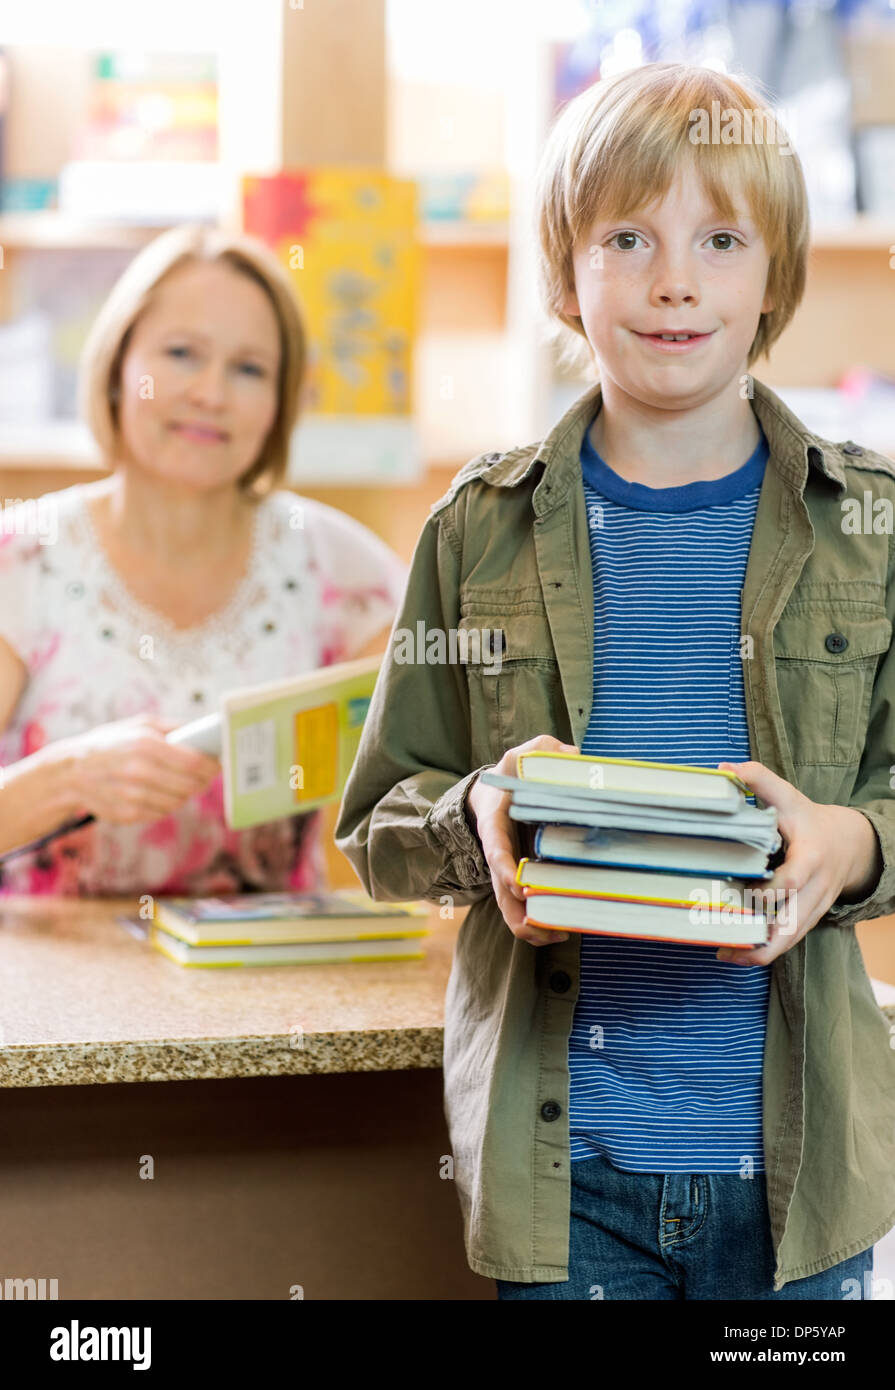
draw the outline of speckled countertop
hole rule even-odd
[[[458,910],[453,922],[440,920],[438,906],[432,903],[423,961],[189,970],[169,960],[115,920],[136,910],[135,900],[93,899],[6,898],[0,911],[0,1086],[21,1087],[440,1067],[442,1059],[443,1004],[456,932],[467,909]]]
[[[116,920],[135,911],[134,900],[7,898],[0,909],[0,1086],[15,1087],[435,1068],[442,1064],[443,1004],[457,929],[467,909],[459,909],[453,922],[440,920],[438,905],[431,904],[423,961],[218,969],[186,969],[167,959]],[[886,1002],[884,1008],[895,1024],[895,1004]]]

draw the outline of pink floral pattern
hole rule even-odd
[[[182,631],[135,598],[105,558],[87,508],[91,486],[77,485],[45,496],[57,520],[52,544],[27,533],[27,515],[14,506],[0,512],[0,635],[18,653],[29,677],[9,725],[0,735],[0,764],[7,765],[59,739],[141,711],[182,723],[215,709],[222,693],[352,658],[395,617],[406,585],[407,567],[372,531],[330,506],[280,491],[258,503],[252,561],[246,576],[227,605],[201,625]],[[128,827],[98,822],[54,840],[43,849],[16,857],[0,868],[0,894],[129,895],[145,893],[200,896],[247,891],[318,890],[327,886],[320,811],[239,831],[229,830],[224,821],[221,777],[201,796],[192,799],[176,814],[149,824]]]

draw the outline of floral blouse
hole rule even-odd
[[[407,567],[373,532],[337,509],[281,489],[257,503],[250,568],[225,606],[199,625],[180,630],[133,595],[105,557],[88,510],[89,485],[80,484],[0,510],[0,633],[27,667],[28,680],[8,727],[0,735],[0,765],[9,764],[56,740],[142,712],[181,724],[216,710],[223,693],[353,658],[395,617],[407,582]],[[0,893],[130,896],[135,893],[200,896],[256,890],[315,890],[327,886],[320,810],[244,830],[230,831],[224,821],[221,776],[208,789],[165,818],[133,826],[96,822],[0,865]]]

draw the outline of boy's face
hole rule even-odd
[[[715,396],[746,372],[746,359],[762,313],[774,308],[765,290],[769,265],[769,253],[744,204],[734,196],[737,218],[726,222],[712,207],[696,174],[688,170],[679,172],[664,199],[623,218],[596,221],[573,255],[576,290],[568,295],[563,308],[570,314],[578,314],[599,366],[604,388],[611,381],[630,397],[660,409],[689,409]],[[670,330],[700,334],[688,343],[666,343],[651,335]]]

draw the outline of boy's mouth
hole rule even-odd
[[[661,351],[686,352],[708,341],[713,332],[701,333],[690,332],[686,330],[649,333],[640,333],[633,330],[638,338],[651,344]]]

